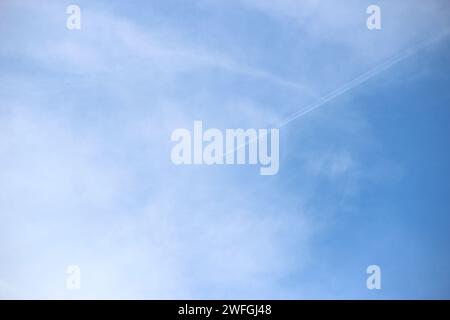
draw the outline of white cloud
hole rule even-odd
[[[209,49],[207,44],[195,45],[168,27],[157,28],[138,25],[126,19],[93,9],[84,10],[82,28],[79,33],[66,31],[64,18],[57,5],[37,5],[33,2],[18,2],[25,16],[34,18],[5,23],[0,33],[5,36],[0,48],[2,58],[18,61],[15,69],[5,71],[1,79],[0,135],[0,178],[1,260],[6,262],[0,268],[0,297],[79,298],[110,297],[165,298],[247,298],[285,296],[290,289],[279,288],[280,281],[302,270],[310,253],[309,243],[316,228],[306,213],[316,210],[307,206],[308,194],[296,191],[315,183],[318,175],[334,181],[344,180],[358,170],[359,162],[352,152],[339,147],[329,150],[317,139],[306,145],[304,135],[306,125],[290,136],[304,139],[298,145],[284,149],[284,161],[293,161],[298,148],[304,170],[313,175],[311,180],[301,180],[296,169],[282,176],[293,180],[294,191],[288,192],[279,179],[265,180],[247,168],[221,168],[175,167],[171,165],[169,155],[171,129],[189,125],[199,116],[210,126],[262,126],[279,122],[281,117],[304,105],[303,98],[287,99],[289,106],[276,104],[276,99],[262,103],[252,98],[256,91],[237,93],[242,75],[274,84],[273,93],[277,93],[278,86],[297,89],[307,97],[334,86],[388,53],[403,47],[412,37],[388,39],[383,49],[371,52],[374,40],[361,41],[366,30],[358,31],[354,41],[349,35],[359,22],[346,20],[347,10],[353,17],[358,7],[350,6],[335,11],[316,1],[298,2],[248,1],[247,4],[275,16],[292,29],[291,19],[297,20],[316,48],[328,42],[330,32],[337,36],[332,42],[350,46],[351,52],[340,65],[333,60],[324,65],[320,64],[334,52],[309,52],[305,43],[300,56],[313,71],[302,76],[311,80],[311,85],[305,86],[264,68],[240,61],[227,53]],[[65,266],[78,263],[82,271],[82,292],[65,291]],[[335,128],[349,136],[363,138],[369,130],[358,120],[351,123],[338,123]],[[212,84],[216,69],[233,75],[236,85],[223,88]],[[321,123],[313,133],[340,121],[334,117],[320,117]],[[1,4],[13,16],[17,4],[10,1]],[[15,38],[7,33],[16,28]],[[396,30],[404,30],[399,21]],[[311,147],[316,141],[319,151]],[[428,15],[437,15],[433,8]],[[311,24],[301,23],[306,18]]]

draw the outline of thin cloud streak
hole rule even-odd
[[[318,101],[295,113],[290,116],[275,126],[279,129],[300,118],[331,101],[365,83],[374,77],[390,69],[399,63],[427,48],[446,37],[450,31],[446,30],[445,32],[426,41],[420,43],[410,48],[398,55],[378,65],[372,69],[366,72],[339,88],[324,96]],[[236,152],[244,148],[250,143],[255,142],[258,138],[253,138],[231,151],[224,154],[223,158]]]
[[[445,32],[431,39],[421,43],[408,49],[399,55],[390,59],[361,75],[332,92],[324,96],[318,101],[293,114],[277,125],[277,128],[281,128],[316,109],[335,99],[353,89],[365,83],[374,77],[390,69],[399,63],[429,47],[444,38],[449,34],[449,30],[446,30]]]

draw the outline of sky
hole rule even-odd
[[[445,0],[345,0],[272,0],[62,1],[0,0],[0,298],[124,299],[450,299],[450,152],[447,144],[450,133],[450,4]],[[175,166],[171,161],[171,133],[178,128],[192,128],[194,120],[201,120],[206,128],[280,128],[280,166],[277,175],[261,176],[256,166]],[[374,4],[381,8],[382,30],[367,30],[367,6]],[[73,3],[81,8],[81,30],[68,30],[66,8]],[[368,265],[380,266],[382,289],[369,291],[366,285]],[[80,266],[81,289],[68,291],[66,267],[72,265]]]

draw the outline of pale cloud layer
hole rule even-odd
[[[359,154],[368,149],[380,149],[366,113],[358,108],[320,111],[303,121],[293,123],[282,130],[280,174],[272,178],[260,177],[256,167],[174,167],[170,161],[170,132],[179,127],[191,128],[193,121],[200,119],[210,128],[265,127],[275,124],[319,97],[386,59],[448,26],[447,5],[441,1],[413,1],[415,7],[408,11],[411,1],[383,2],[386,33],[368,34],[365,28],[365,6],[353,1],[340,6],[333,1],[215,1],[200,0],[194,4],[211,13],[239,10],[251,12],[252,19],[270,19],[269,29],[288,37],[278,41],[268,30],[269,44],[245,42],[246,33],[225,35],[219,45],[213,39],[220,29],[211,17],[211,27],[202,34],[189,34],[189,21],[179,21],[186,29],[171,25],[155,10],[150,12],[157,22],[134,21],[133,16],[105,3],[95,6],[82,0],[82,30],[72,32],[65,29],[65,4],[48,1],[3,1],[0,5],[0,71],[0,175],[0,298],[277,298],[328,297],[330,293],[308,283],[303,272],[321,263],[314,254],[314,239],[332,227],[340,209],[354,210],[351,201],[358,193],[362,183],[374,183],[382,174],[368,171]],[[70,264],[80,265],[82,273],[82,291],[66,291],[65,267]],[[381,159],[379,163],[385,179],[400,179],[404,173],[401,165]],[[321,201],[325,184],[333,199]],[[343,97],[346,106],[352,104],[352,95]],[[240,20],[228,26],[238,28],[245,24]]]

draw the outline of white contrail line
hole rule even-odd
[[[280,128],[301,117],[312,111],[333,100],[367,81],[381,73],[389,69],[400,62],[414,55],[430,46],[448,35],[449,29],[443,33],[426,41],[412,47],[408,49],[399,55],[390,59],[361,75],[337,89],[319,99],[318,101],[296,112],[278,124],[276,127]]]
[[[275,128],[279,129],[296,120],[301,117],[331,101],[351,90],[365,83],[369,80],[383,72],[391,68],[402,61],[414,55],[446,37],[450,32],[450,30],[447,30],[442,33],[407,49],[398,55],[391,58],[359,76],[337,89],[322,97],[317,101],[294,113],[278,124]],[[256,138],[246,142],[233,150],[224,154],[223,157],[232,154],[258,139]]]

